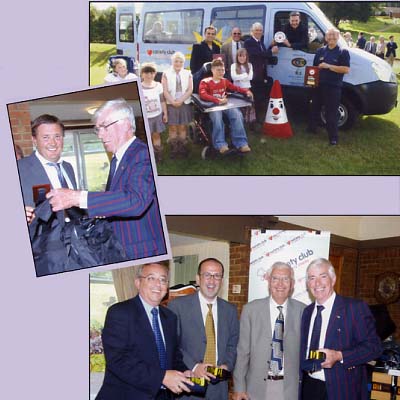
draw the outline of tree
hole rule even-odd
[[[115,44],[116,42],[115,30],[116,18],[116,7],[110,7],[104,10],[98,10],[91,2],[90,9],[90,26],[89,30],[90,40],[91,43],[104,43]]]
[[[341,20],[354,20],[363,22],[367,22],[370,16],[372,16],[377,5],[375,3],[367,2],[322,2],[318,4],[320,8],[333,23],[337,27]]]

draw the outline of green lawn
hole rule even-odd
[[[396,40],[396,36],[399,37],[400,31],[400,24],[396,25],[392,23],[392,20],[387,17],[372,17],[365,23],[357,21],[353,21],[346,23],[342,23],[338,26],[343,33],[349,31],[352,35],[354,43],[356,43],[358,34],[360,32],[364,32],[367,39],[367,41],[372,34],[378,39],[381,34],[388,40],[389,36],[394,35]]]
[[[116,55],[116,46],[114,45],[107,44],[91,43],[90,46],[90,86],[102,84],[104,83],[104,78],[107,73],[107,66],[108,58],[112,55]]]

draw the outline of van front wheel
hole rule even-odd
[[[339,129],[346,130],[350,130],[357,120],[359,116],[359,112],[350,100],[346,97],[343,97],[339,105],[339,118],[338,125]],[[324,109],[321,109],[321,119],[324,125],[326,124],[326,121]]]

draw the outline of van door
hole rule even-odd
[[[313,61],[316,50],[324,44],[324,33],[311,16],[301,12],[301,23],[307,25],[309,40],[307,49],[296,50],[283,46],[279,48],[279,52],[277,56],[278,60],[277,65],[268,65],[268,75],[275,80],[279,80],[282,85],[286,85],[292,87],[304,87],[304,77],[306,65],[313,65]],[[284,30],[284,26],[289,23],[289,13],[294,10],[277,11],[272,10],[270,18],[274,21],[273,30],[270,41],[271,44],[274,33]]]
[[[135,41],[137,34],[135,29],[136,23],[135,18],[136,20],[135,12],[134,3],[118,3],[116,13],[116,40],[117,54],[135,58],[136,60],[136,45]]]

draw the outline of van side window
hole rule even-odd
[[[324,35],[322,31],[316,23],[315,23],[311,17],[304,13],[300,13],[301,23],[307,27],[308,31],[308,35],[309,41],[307,50],[307,53],[315,53],[317,49],[321,47],[324,43]],[[280,11],[275,14],[274,23],[274,33],[285,30],[285,26],[289,24],[289,17],[290,11]]]
[[[264,26],[266,7],[263,5],[251,5],[247,6],[221,7],[212,9],[211,14],[211,23],[217,30],[217,39],[224,43],[231,35],[232,28],[239,27],[242,33],[242,40],[246,40],[250,35],[250,28],[254,22],[260,22]]]
[[[133,27],[133,14],[120,14],[119,17],[119,23],[118,27],[119,41],[122,42],[134,42]]]
[[[204,11],[200,9],[196,10],[185,10],[161,12],[149,12],[144,15],[143,43],[161,43],[190,44],[198,41],[197,38],[202,38],[203,18]]]

